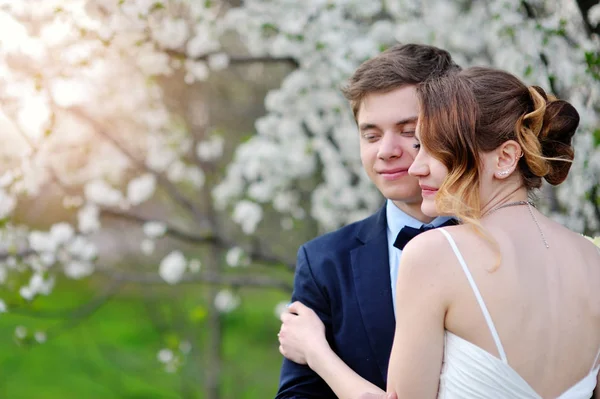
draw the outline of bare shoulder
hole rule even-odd
[[[460,267],[457,267],[458,262],[450,244],[440,229],[434,229],[421,234],[410,241],[403,250],[400,261],[397,292],[411,292],[416,289],[420,295],[429,298],[435,302],[447,307],[455,294],[455,288],[460,277],[459,273]],[[443,228],[454,237],[457,226]]]
[[[421,234],[416,237],[407,244],[402,253],[401,264],[416,268],[420,271],[428,274],[432,272],[437,276],[444,275],[439,273],[444,269],[448,269],[448,260],[455,257],[451,245],[440,229],[434,229]],[[462,226],[452,226],[443,228],[458,242],[468,239],[466,229]]]
[[[577,249],[577,251],[587,254],[594,255],[598,253],[599,249],[594,242],[587,238],[581,234],[573,231],[561,224],[551,219],[552,226],[555,230],[556,234],[559,239],[558,241],[566,245],[570,245]]]

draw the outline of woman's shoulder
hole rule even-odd
[[[554,220],[551,220],[552,226],[555,232],[557,238],[556,240],[561,243],[561,246],[564,245],[575,247],[579,251],[596,255],[600,249],[592,240],[580,233],[574,231]]]
[[[424,232],[413,239],[407,244],[402,253],[402,260],[406,259],[406,263],[421,265],[420,267],[433,268],[438,267],[448,262],[453,256],[454,250],[452,244],[453,242],[459,247],[463,246],[466,242],[477,239],[467,226],[458,225],[434,229]]]

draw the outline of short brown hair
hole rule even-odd
[[[404,44],[391,47],[380,54],[364,62],[359,67],[351,77],[342,91],[344,95],[349,101],[356,119],[361,102],[366,95],[376,92],[387,92],[406,85],[416,85],[432,77],[446,74],[450,71],[459,71],[460,67],[454,63],[450,54],[446,51],[436,47],[417,44]]]
[[[420,141],[430,154],[441,161],[448,169],[448,176],[440,188],[436,200],[441,212],[453,214],[462,219],[474,221],[480,217],[479,181],[481,164],[480,154],[494,150],[509,139],[520,143],[523,153],[518,165],[524,186],[529,190],[541,187],[543,177],[552,185],[561,184],[567,177],[574,155],[574,151],[571,142],[579,123],[579,114],[571,104],[547,95],[542,88],[535,86],[528,87],[516,77],[504,71],[482,67],[473,67],[459,73],[428,81],[418,86],[417,91],[420,105],[419,124]]]

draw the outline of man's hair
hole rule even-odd
[[[381,92],[387,92],[408,85],[416,85],[425,81],[431,77],[442,76],[452,71],[460,71],[460,67],[454,63],[450,54],[446,51],[433,46],[414,44],[404,44],[391,47],[380,54],[364,62],[359,67],[351,77],[342,91],[344,95],[349,101],[356,119],[363,98],[370,93]]]

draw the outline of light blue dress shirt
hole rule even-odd
[[[387,233],[391,286],[394,310],[394,315],[396,311],[396,282],[398,274],[398,268],[402,251],[393,245],[400,230],[405,226],[416,228],[420,228],[424,223],[408,215],[399,209],[389,198],[386,203]],[[449,220],[451,217],[436,217],[432,222],[425,225],[437,227]]]

